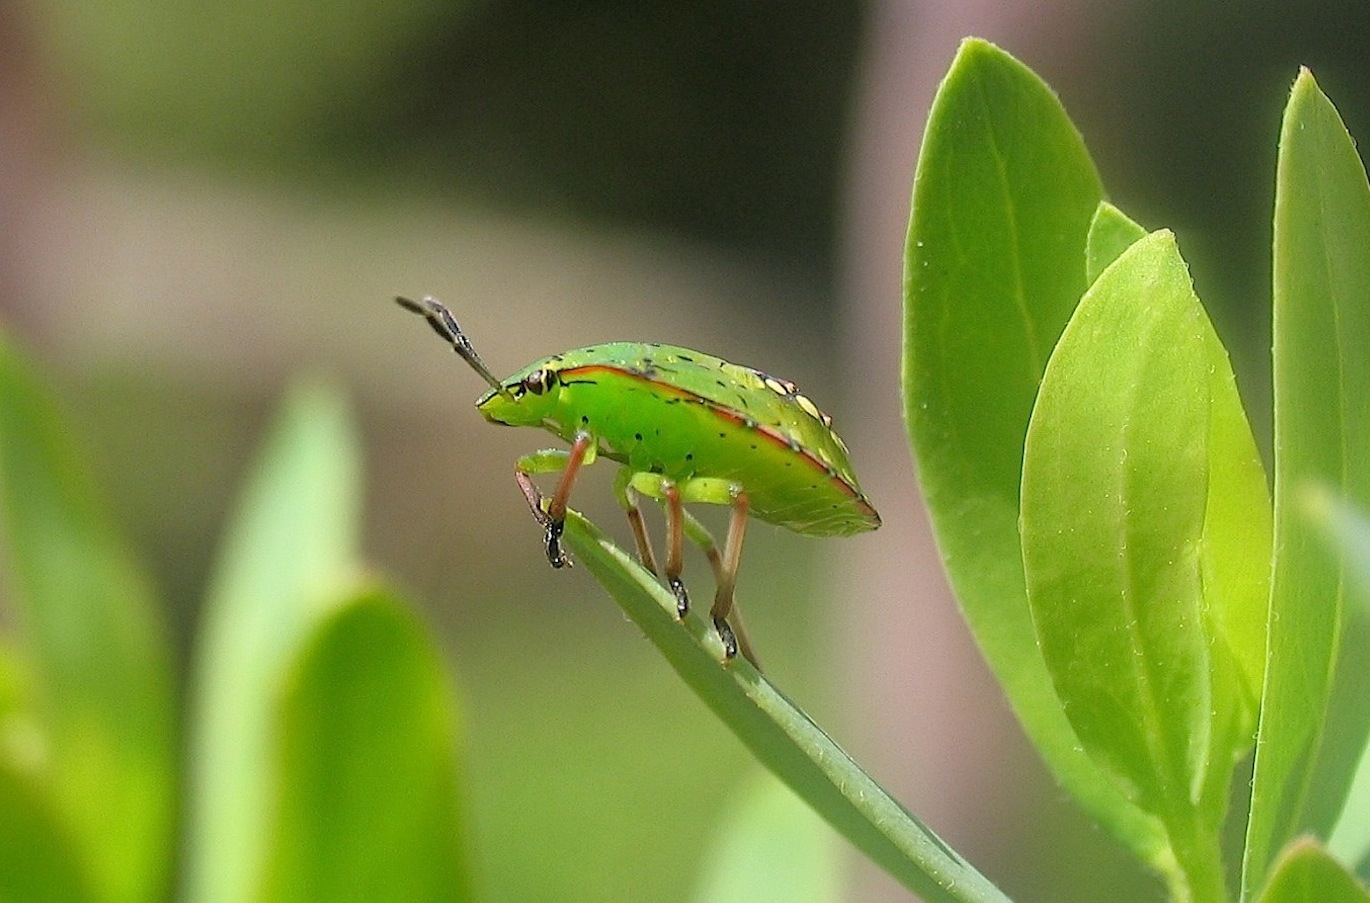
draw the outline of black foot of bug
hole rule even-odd
[[[545,525],[545,546],[548,559],[552,567],[560,569],[569,565],[570,561],[561,548],[560,540],[564,530],[565,520],[547,518]]]
[[[735,633],[726,620],[722,619],[714,619],[714,626],[724,646],[724,664],[731,662],[736,656],[738,652],[738,643]]]
[[[682,580],[678,577],[670,577],[669,582],[670,588],[676,600],[677,614],[678,619],[683,620],[689,612],[689,600],[686,588]]]

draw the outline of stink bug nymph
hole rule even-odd
[[[581,467],[601,456],[622,464],[613,490],[629,521],[642,563],[670,587],[681,619],[688,613],[689,598],[681,578],[684,537],[702,547],[714,571],[717,589],[710,613],[728,661],[739,651],[756,663],[733,596],[748,515],[809,535],[848,535],[878,528],[881,519],[859,486],[844,443],[825,414],[791,382],[682,347],[661,344],[617,342],[578,349],[538,360],[502,381],[492,376],[446,306],[429,296],[420,301],[396,298],[401,307],[420,315],[490,386],[475,404],[487,421],[509,425],[542,427],[570,444],[570,448],[537,451],[516,461],[515,478],[544,534],[545,555],[555,568],[568,564],[560,542],[570,493]],[[638,503],[639,495],[657,500],[665,509],[665,565],[657,566]],[[683,508],[688,502],[728,505],[732,512],[722,553],[706,528]],[[533,474],[561,472],[553,494],[546,499],[531,478]]]

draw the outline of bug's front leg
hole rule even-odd
[[[515,478],[535,518],[544,528],[545,551],[550,564],[555,568],[569,566],[570,560],[561,548],[560,541],[564,528],[567,505],[571,489],[582,466],[593,462],[596,448],[594,440],[588,433],[578,433],[570,450],[548,449],[521,457],[516,464]],[[533,474],[561,471],[561,477],[550,499],[546,501],[532,478]]]

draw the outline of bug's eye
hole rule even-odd
[[[523,385],[526,390],[536,395],[541,395],[555,384],[556,378],[555,372],[549,369],[544,368],[535,371],[524,378]]]

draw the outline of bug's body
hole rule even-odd
[[[659,344],[611,343],[568,352],[537,361],[502,382],[509,394],[490,389],[476,405],[493,422],[544,427],[570,443],[582,432],[595,439],[598,454],[628,466],[632,471],[659,474],[681,484],[699,476],[723,479],[746,489],[753,516],[798,532],[815,535],[846,535],[877,528],[880,519],[859,488],[843,442],[831,428],[831,421],[791,383],[690,349]],[[524,389],[531,374],[543,374],[541,394]]]
[[[489,372],[447,308],[431,297],[418,302],[398,297],[398,304],[422,317],[491,387],[476,403],[485,419],[505,425],[542,427],[570,443],[570,450],[550,449],[527,455],[518,460],[514,474],[535,518],[544,526],[547,558],[557,568],[569,563],[560,545],[570,493],[581,467],[602,456],[623,464],[614,492],[627,514],[643,564],[670,585],[680,618],[687,614],[690,602],[681,578],[683,539],[687,537],[706,552],[718,586],[710,613],[724,647],[725,663],[739,651],[756,663],[734,602],[734,588],[749,514],[807,535],[846,535],[878,528],[880,518],[857,484],[844,443],[832,429],[832,421],[790,382],[689,349],[661,344],[613,343],[579,349],[536,361],[501,382]],[[637,501],[640,494],[659,500],[665,509],[666,557],[659,570]],[[731,514],[726,544],[721,554],[708,531],[682,507],[693,502],[730,506]],[[532,479],[534,474],[560,472],[556,492],[545,498]]]

